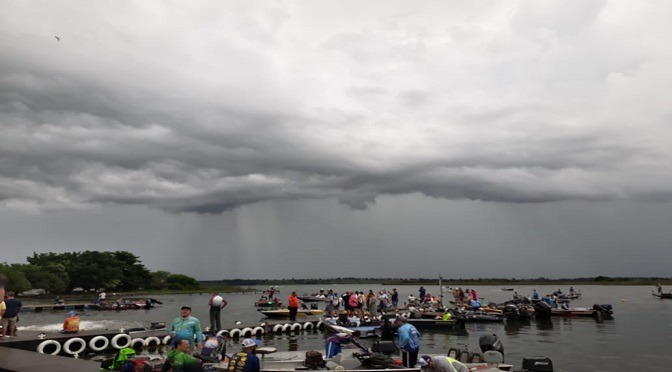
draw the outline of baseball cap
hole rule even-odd
[[[427,367],[429,364],[430,357],[427,355],[423,355],[425,356],[419,357],[417,362],[420,367]]]
[[[190,306],[185,306],[187,305],[183,306],[182,305],[181,310],[187,310],[191,311],[192,310]]]
[[[242,345],[244,348],[249,347],[253,347],[257,346],[257,341],[253,340],[255,339],[248,338],[243,340]]]

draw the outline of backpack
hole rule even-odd
[[[113,358],[102,361],[100,367],[101,370],[120,370],[122,366],[127,360],[135,357],[136,353],[134,349],[126,347],[128,348],[123,348],[118,351]]]
[[[304,361],[304,365],[309,369],[315,370],[326,367],[326,363],[324,360],[321,352],[312,350],[306,352],[306,357]]]

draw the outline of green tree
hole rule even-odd
[[[179,274],[172,274],[167,277],[165,282],[168,289],[180,290],[195,289],[200,288],[200,283],[195,279],[191,277],[185,275]]]
[[[26,277],[30,282],[33,288],[40,288],[49,293],[63,293],[67,290],[69,283],[69,277],[63,265],[58,263],[45,266],[29,265],[23,266],[23,271]]]
[[[155,289],[162,289],[166,287],[166,282],[167,278],[171,275],[171,273],[166,271],[155,271],[150,274],[150,288]]]
[[[18,293],[30,290],[32,288],[31,284],[26,277],[24,273],[20,264],[15,264],[9,265],[5,263],[0,264],[0,274],[4,274],[8,278],[8,282],[5,287],[9,291],[14,291]]]

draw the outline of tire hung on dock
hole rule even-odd
[[[74,355],[82,353],[86,348],[87,344],[85,340],[81,338],[75,337],[76,338],[71,338],[66,341],[63,345],[63,351],[70,355]],[[73,348],[73,343],[75,345]]]
[[[45,340],[40,343],[37,347],[37,352],[41,354],[45,354],[56,355],[60,353],[61,349],[61,345],[58,341],[54,340]],[[49,346],[54,347],[54,351],[50,352],[49,352],[47,348],[51,347]]]
[[[112,347],[116,349],[120,349],[129,346],[132,340],[131,336],[127,334],[117,334],[111,339],[111,343]]]
[[[89,342],[89,348],[94,351],[98,352],[107,349],[110,343],[110,341],[104,336],[100,335],[92,338]]]

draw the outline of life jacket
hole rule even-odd
[[[76,315],[66,318],[63,324],[63,329],[65,332],[72,333],[77,332],[79,331],[80,317]]]
[[[242,351],[235,354],[230,358],[227,370],[230,372],[242,372],[248,358],[248,354]]]
[[[122,348],[117,352],[113,358],[104,360],[100,366],[101,370],[120,370],[126,361],[136,356],[136,351],[132,348]]]

